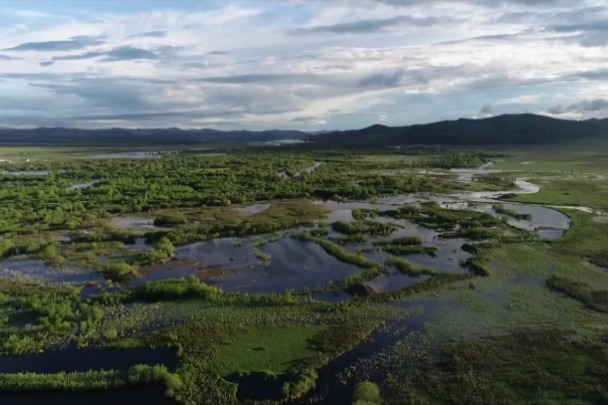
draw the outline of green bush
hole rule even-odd
[[[354,405],[373,405],[381,403],[381,399],[379,387],[375,383],[368,381],[359,382],[355,387],[352,398]]]
[[[107,278],[114,281],[119,281],[132,275],[133,275],[134,270],[132,266],[126,263],[118,263],[110,265],[105,268],[104,272]]]

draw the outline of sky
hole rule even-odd
[[[379,0],[123,1],[0,1],[0,127],[62,126],[88,128],[126,127],[138,128],[297,129],[311,131],[360,128],[375,124],[404,125],[460,118],[480,118],[507,113],[533,113],[568,119],[608,118],[608,0],[445,0]]]

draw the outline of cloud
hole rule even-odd
[[[308,122],[315,121],[319,119],[318,117],[308,116],[306,117],[297,117],[290,120],[292,122]]]
[[[52,58],[54,61],[69,60],[82,60],[96,58],[102,56],[106,54],[105,52],[94,51],[90,51],[90,52],[81,53],[81,54],[70,55],[56,56]]]
[[[572,78],[577,79],[582,78],[588,80],[596,80],[601,81],[608,80],[608,69],[600,69],[596,70],[589,70],[575,73],[571,75]]]
[[[393,87],[398,86],[404,74],[404,72],[400,70],[392,73],[379,73],[370,75],[365,77],[359,81],[359,86],[364,87]]]
[[[57,41],[31,42],[23,43],[11,48],[3,49],[6,51],[34,51],[45,52],[68,51],[82,49],[91,46],[100,45],[106,42],[99,37],[85,36],[77,36],[67,40]]]
[[[599,21],[595,21],[586,23],[572,24],[567,24],[555,25],[549,28],[555,31],[562,32],[585,31],[608,31],[608,21],[604,20]]]
[[[587,118],[595,115],[599,113],[601,115],[608,115],[608,99],[597,98],[592,100],[585,100],[565,106],[560,104],[552,106],[546,109],[545,112],[551,115],[565,116],[567,118]]]
[[[571,104],[566,110],[572,111],[587,112],[591,112],[602,111],[608,109],[608,100],[604,99],[596,99],[588,101],[582,101],[578,103]]]
[[[144,32],[128,36],[127,38],[129,39],[136,38],[166,38],[167,36],[167,32],[165,31],[147,31],[149,32]]]
[[[452,0],[449,2],[458,3],[477,4],[486,6],[492,8],[498,5],[505,4],[519,4],[527,6],[540,6],[564,4],[569,5],[572,3],[568,0]],[[432,2],[428,0],[372,0],[370,1],[397,7],[409,7],[413,5],[427,5]]]
[[[137,60],[145,60],[143,59],[151,60],[158,59],[159,55],[151,51],[141,48],[134,47],[130,46],[124,46],[117,48],[113,49],[105,54],[104,61],[114,61]]]
[[[102,61],[118,61],[141,60],[153,60],[158,59],[170,53],[174,50],[173,47],[163,47],[153,51],[137,47],[129,46],[122,46],[106,51],[91,51],[79,54],[56,56],[52,58],[53,61],[72,60],[83,60],[103,57]]]
[[[230,84],[243,84],[254,83],[269,84],[281,82],[284,83],[291,83],[304,80],[309,81],[314,79],[315,75],[309,74],[244,74],[242,75],[223,76],[202,78],[200,81],[213,83]]]
[[[482,114],[487,115],[492,115],[494,114],[494,110],[492,106],[488,104],[481,108],[479,112]]]
[[[388,28],[402,25],[425,26],[436,24],[439,20],[433,17],[422,17],[398,16],[396,17],[381,19],[370,19],[324,26],[317,26],[292,30],[288,31],[288,34],[294,36],[301,35],[322,33],[345,34],[360,34],[381,32]]]
[[[83,4],[46,10],[44,19],[15,12],[11,25],[0,27],[0,37],[12,50],[0,54],[0,121],[28,125],[47,122],[56,125],[101,126],[108,125],[194,127],[211,124],[231,128],[276,127],[307,128],[326,121],[327,129],[365,127],[383,118],[388,126],[478,115],[486,103],[498,113],[547,110],[547,106],[561,104],[555,111],[601,116],[605,110],[590,110],[588,106],[570,107],[571,100],[595,100],[608,94],[608,55],[603,47],[608,46],[608,36],[601,22],[608,16],[608,6],[597,0],[564,1],[502,0],[398,0],[349,2],[342,1],[302,2],[276,5],[272,2],[219,2],[211,10],[186,8],[185,3],[173,2],[171,7],[135,4],[127,11],[108,2],[103,13],[92,16]],[[86,35],[70,37],[75,31]]]

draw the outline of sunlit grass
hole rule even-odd
[[[263,371],[268,371],[276,373],[285,373],[298,361],[312,357],[318,354],[310,347],[309,341],[312,337],[326,328],[325,326],[292,326],[290,327],[250,328],[233,338],[220,348],[218,357],[219,361],[218,369],[221,375],[228,375],[235,372],[244,371],[252,372]]]

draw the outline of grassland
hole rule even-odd
[[[311,345],[311,338],[328,328],[324,326],[310,326],[271,327],[265,328],[249,328],[228,341],[220,350],[218,356],[220,360],[219,373],[223,376],[242,371],[249,372],[266,372],[278,374],[286,373],[293,367],[294,363],[314,357],[317,353]]]

